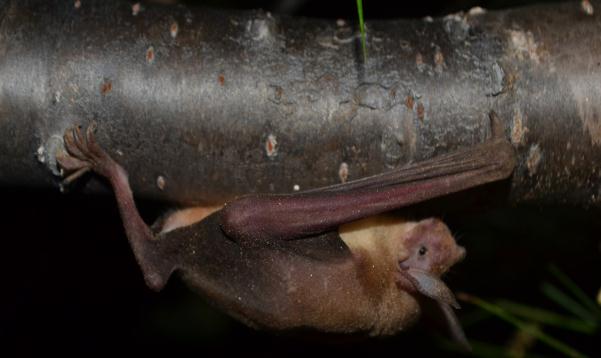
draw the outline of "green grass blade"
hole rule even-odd
[[[555,286],[547,282],[544,282],[541,287],[542,292],[550,299],[562,307],[576,316],[587,322],[594,324],[596,321],[594,315],[579,303],[559,289]]]
[[[559,281],[564,287],[570,291],[572,295],[578,299],[582,305],[586,306],[589,310],[595,314],[598,320],[601,320],[601,308],[596,304],[592,298],[591,298],[566,274],[554,265],[550,265],[548,269]]]
[[[535,326],[524,322],[510,314],[502,308],[498,306],[471,295],[461,293],[457,295],[460,300],[468,302],[488,311],[496,316],[535,337],[543,343],[561,353],[570,357],[586,357],[586,356],[568,345],[546,334]]]
[[[365,26],[364,22],[363,9],[362,0],[356,0],[358,13],[360,30],[361,36],[361,41],[363,57],[364,63],[367,62],[367,58],[366,37]]]
[[[505,300],[500,300],[495,303],[506,311],[520,318],[526,319],[532,322],[556,327],[590,335],[592,335],[596,332],[597,326],[589,322],[563,315],[550,311],[527,305]]]
[[[493,315],[488,312],[481,309],[476,309],[471,312],[462,313],[461,322],[462,327],[468,328],[488,319]]]

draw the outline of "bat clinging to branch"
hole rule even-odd
[[[210,214],[204,212],[199,215],[176,214],[155,224],[152,229],[145,224],[137,212],[125,170],[95,142],[92,125],[84,135],[79,128],[69,129],[64,138],[67,151],[57,158],[62,167],[76,177],[89,169],[109,180],[115,193],[128,238],[148,285],[159,291],[173,272],[178,272],[188,284],[230,314],[252,326],[279,329],[310,328],[330,332],[364,332],[374,335],[394,333],[407,327],[418,318],[420,311],[419,299],[431,299],[438,303],[447,318],[455,338],[467,343],[451,307],[458,307],[452,292],[439,277],[465,256],[465,250],[457,244],[445,225],[436,218],[413,222],[384,215],[390,210],[508,177],[513,169],[515,160],[512,146],[503,139],[493,113],[493,138],[482,144],[376,176],[338,185],[293,194],[245,196]]]

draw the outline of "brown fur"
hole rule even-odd
[[[378,216],[352,223],[341,227],[339,235],[351,251],[351,257],[347,260],[334,264],[330,262],[320,263],[305,260],[301,258],[287,258],[285,266],[280,266],[286,292],[287,308],[280,314],[276,315],[277,319],[267,323],[282,329],[307,326],[328,332],[353,332],[362,331],[374,335],[384,335],[393,334],[408,327],[418,319],[420,312],[420,307],[415,297],[397,286],[395,276],[398,269],[397,262],[408,255],[403,246],[403,240],[418,224],[387,216]]]
[[[197,207],[192,207],[178,210],[165,217],[162,222],[160,233],[163,234],[181,227],[188,226],[193,224],[202,220],[211,214],[221,209],[222,206],[201,206]]]

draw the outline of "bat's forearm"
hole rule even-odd
[[[500,137],[496,137],[483,144],[412,165],[377,176],[324,189],[291,195],[280,195],[248,196],[228,204],[224,209],[222,215],[222,227],[229,236],[244,241],[279,239],[293,239],[316,234],[334,229],[342,224],[427,200],[509,177],[515,167],[515,153],[510,143]]]

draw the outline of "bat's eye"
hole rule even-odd
[[[420,256],[424,256],[427,252],[427,248],[425,246],[421,246],[418,252],[418,253]]]

